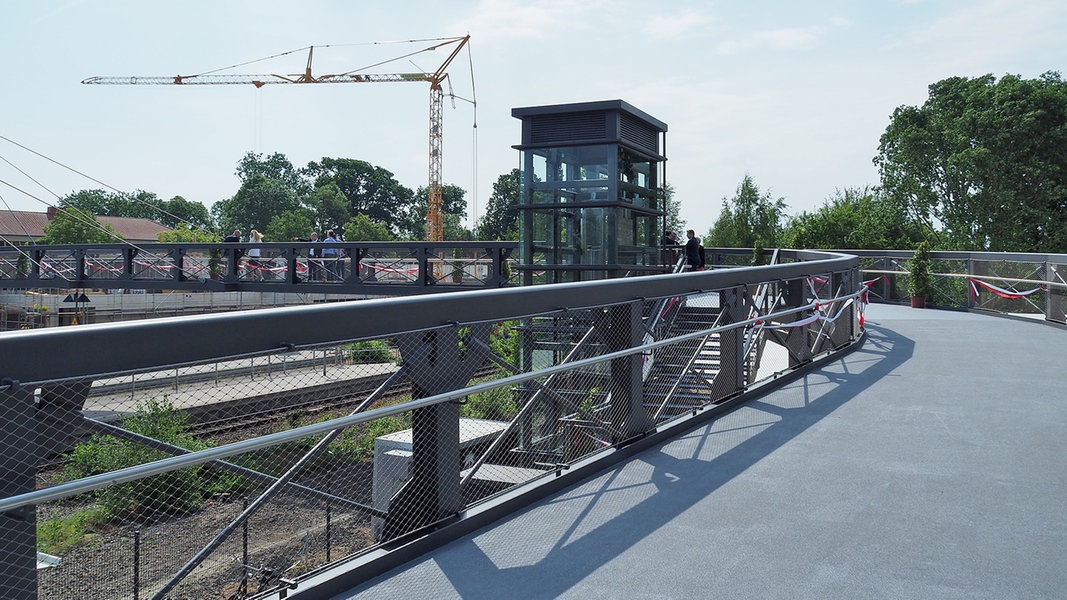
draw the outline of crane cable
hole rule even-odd
[[[468,39],[467,46],[468,60],[471,79],[472,97],[471,103],[473,116],[472,135],[472,198],[473,202],[472,213],[472,232],[477,227],[478,215],[478,138],[477,115],[477,101],[475,81],[470,41]]]

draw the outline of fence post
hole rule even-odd
[[[140,528],[134,530],[133,535],[133,600],[139,600],[140,578]]]

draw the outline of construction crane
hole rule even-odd
[[[258,87],[277,84],[354,83],[429,82],[430,86],[429,167],[428,200],[426,222],[426,241],[443,241],[442,151],[443,147],[443,112],[444,84],[448,79],[447,68],[469,41],[470,35],[445,39],[419,52],[432,51],[455,44],[446,60],[433,73],[425,72],[382,74],[361,73],[354,71],[339,74],[313,75],[312,64],[315,46],[308,47],[307,65],[304,73],[287,75],[271,74],[222,74],[212,72],[196,75],[159,76],[93,77],[83,80],[83,84],[102,85],[205,85],[250,84]]]

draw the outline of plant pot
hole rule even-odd
[[[926,297],[922,296],[911,296],[911,308],[925,308]]]

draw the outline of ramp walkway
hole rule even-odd
[[[545,599],[839,598],[945,599],[1063,598],[1067,584],[1067,331],[1046,325],[976,314],[871,304],[866,311],[868,339],[861,349],[737,410],[611,468],[596,477],[354,589],[334,596],[338,600],[382,598]]]

